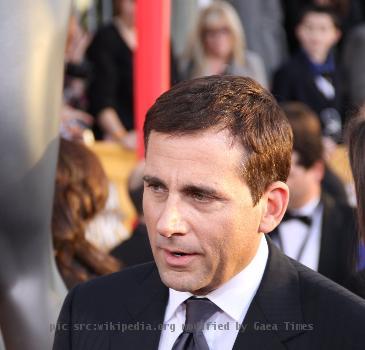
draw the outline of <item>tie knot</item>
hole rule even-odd
[[[192,332],[202,330],[204,323],[219,309],[213,302],[206,298],[200,298],[190,297],[186,302],[186,316],[185,331]]]

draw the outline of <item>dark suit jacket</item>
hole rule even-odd
[[[248,327],[238,335],[233,349],[263,349],[276,350],[283,349],[308,350],[364,349],[365,339],[363,328],[365,323],[365,302],[361,299],[326,278],[283,255],[268,238],[269,248],[269,257],[262,281],[243,322]],[[164,315],[168,299],[168,288],[161,282],[155,263],[145,263],[108,276],[95,279],[77,286],[67,297],[61,312],[53,350],[88,350],[157,349],[160,336],[159,325],[163,323]],[[110,330],[112,322],[116,329]],[[129,326],[129,330],[121,330]]]
[[[343,74],[339,67],[336,67],[336,70],[332,76],[333,84],[335,91],[335,99],[328,99],[317,87],[315,83],[315,76],[309,64],[307,59],[303,53],[299,52],[288,62],[281,67],[274,75],[272,91],[273,94],[279,102],[298,101],[302,102],[312,108],[319,116],[323,127],[324,121],[321,114],[325,109],[332,108],[337,110],[341,115],[344,111],[344,95],[342,87],[343,83],[342,78]]]
[[[321,200],[323,204],[323,212],[319,262],[318,267],[318,272],[338,283],[347,286],[347,282],[355,270],[354,256],[355,256],[357,233],[355,223],[355,214],[353,209],[346,204],[337,202],[329,195],[323,193]],[[273,237],[278,231],[278,227],[269,235]]]
[[[153,256],[148,236],[147,228],[145,224],[139,223],[132,233],[131,238],[123,242],[112,250],[110,254],[119,259],[126,266],[131,266],[151,261],[153,261]]]

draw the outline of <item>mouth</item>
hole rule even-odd
[[[163,251],[164,259],[167,265],[171,267],[187,267],[195,258],[198,254],[189,252],[190,253],[177,250],[171,250],[163,249]]]
[[[168,252],[171,254],[175,256],[182,256],[191,255],[188,253],[181,252],[175,251],[171,251],[173,252]]]

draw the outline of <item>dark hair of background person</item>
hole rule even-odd
[[[330,6],[332,6],[337,13],[343,17],[345,17],[348,13],[350,9],[350,4],[351,0],[333,0],[331,1],[330,2]]]
[[[308,169],[312,167],[316,161],[323,159],[323,147],[321,131],[321,126],[318,118],[315,113],[306,105],[300,102],[290,102],[281,104],[281,106],[292,128],[293,134],[293,149],[299,154],[299,164]]]
[[[353,118],[349,123],[347,127],[347,141],[349,149],[349,159],[354,179],[355,189],[357,200],[357,205],[358,227],[363,240],[365,240],[365,116],[362,112],[358,117]]]
[[[305,104],[301,102],[287,102],[280,104],[290,123],[293,131],[293,149],[299,154],[299,165],[301,165],[307,169],[311,168],[315,162],[322,160],[325,165],[325,171],[321,186],[323,190],[332,196],[337,201],[341,203],[348,203],[348,199],[344,185],[340,178],[327,166],[324,160],[324,150],[321,131],[321,127],[319,118],[313,110]]]
[[[228,130],[234,141],[238,141],[243,147],[243,159],[240,171],[250,190],[255,205],[269,185],[276,181],[286,181],[290,170],[290,165],[292,145],[292,135],[291,128],[283,112],[272,95],[252,79],[245,77],[216,75],[179,83],[159,97],[147,113],[144,128],[144,136],[146,149],[148,153],[148,142],[151,132],[154,131],[178,136],[198,134],[206,130]]]
[[[118,261],[109,255],[99,250],[85,239],[85,226],[96,214],[104,208],[108,194],[108,180],[98,159],[87,147],[82,144],[61,139],[58,159],[53,207],[52,226],[53,239],[57,265],[62,276],[68,288],[72,287],[76,284],[98,275],[102,275],[117,271],[121,268]]]
[[[331,17],[332,21],[336,28],[341,29],[341,25],[342,23],[339,14],[333,6],[318,5],[314,4],[308,4],[310,5],[303,6],[299,13],[297,23],[297,25],[303,22],[304,18],[310,13],[325,14]]]

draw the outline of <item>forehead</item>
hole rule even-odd
[[[225,16],[222,12],[214,11],[212,11],[208,13],[203,20],[204,25],[207,27],[215,27],[223,24],[227,24],[226,21],[227,23]]]
[[[329,14],[325,13],[309,12],[303,17],[302,24],[321,25],[330,26],[334,28],[336,27],[332,18]]]
[[[145,173],[151,176],[183,178],[195,179],[200,181],[207,180],[211,180],[217,182],[232,180],[234,178],[240,178],[239,171],[243,156],[243,149],[232,138],[226,131],[207,131],[199,134],[176,136],[152,131],[149,139],[147,148]]]

